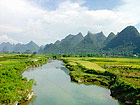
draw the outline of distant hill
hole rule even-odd
[[[106,38],[102,32],[95,34],[94,34],[90,32],[87,33],[87,34],[81,42],[76,46],[74,50],[76,52],[73,52],[78,54],[83,53],[87,53],[98,52],[96,51],[103,47],[103,43]]]
[[[109,43],[114,37],[115,39],[115,35],[112,31],[108,36],[104,42],[105,45]]]
[[[116,35],[112,32],[106,37],[103,33],[103,32],[98,33],[94,34],[90,32],[89,31],[85,37],[82,37],[84,36],[80,33],[79,33],[76,35],[71,35],[71,34],[66,37],[60,41],[59,40],[54,43],[48,44],[40,51],[40,53],[47,54],[89,54],[93,53],[98,54],[115,55],[133,56],[135,54],[140,53],[140,35],[136,28],[132,26],[129,26],[127,27]]]
[[[59,40],[54,43],[55,44],[47,44],[42,51],[39,52],[41,53],[53,54],[68,53],[72,53],[74,48],[76,47],[74,46],[76,46],[83,40],[83,36],[82,33],[78,33],[77,35],[71,35],[71,34],[67,36],[63,39],[60,41]]]
[[[129,53],[133,54],[136,53],[140,53],[140,34],[137,29],[133,26],[129,26],[127,27],[119,33],[118,34],[115,38],[114,38],[105,46],[104,50],[113,51],[114,53],[127,54],[131,54]]]
[[[59,40],[59,44],[58,41],[54,44],[57,45],[59,47],[61,47],[61,49],[64,48],[68,49],[66,48],[70,47],[74,47],[80,43],[83,39],[83,37],[82,33],[78,33],[77,35],[71,35],[71,34],[66,37],[60,41]]]
[[[8,42],[4,42],[0,44],[0,51],[3,52],[11,52],[14,46],[15,45]]]
[[[104,32],[99,32],[101,33],[94,34],[97,40],[100,44],[103,44],[106,39],[106,36],[102,33]]]
[[[53,44],[47,44],[43,50],[41,51],[40,52],[40,53],[49,54],[57,54],[72,53],[77,53],[75,54],[82,53],[86,53],[95,51],[102,47],[104,42],[106,39],[105,35],[101,32],[96,34],[93,34],[90,32],[89,31],[85,37],[83,37],[82,33],[78,33],[77,35],[71,35],[71,34],[67,36],[63,39],[61,41],[57,41]]]
[[[0,44],[0,52],[8,52],[8,53],[12,52],[16,52],[27,53],[38,52],[39,48],[39,46],[35,43],[32,41],[28,42],[30,43],[25,44],[21,44],[19,43],[15,45],[8,42],[4,42]]]
[[[47,44],[44,46],[40,46],[40,47],[35,43],[32,41],[26,44],[21,44],[19,43],[15,45],[8,42],[6,44],[5,42],[0,44],[0,52],[16,52],[27,53],[38,52],[41,54],[92,54],[97,55],[95,54],[114,56],[130,56],[139,55],[140,57],[140,34],[137,29],[133,26],[128,26],[116,35],[112,32],[106,37],[103,33],[104,32],[101,32],[94,34],[89,31],[88,30],[87,35],[83,36],[81,32],[76,35],[74,35],[70,34],[63,39],[59,41],[58,39],[55,43]]]
[[[39,48],[39,46],[35,43],[32,41],[28,42],[30,43],[25,44],[26,48],[34,52],[38,52]]]

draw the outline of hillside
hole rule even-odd
[[[102,45],[104,41],[106,38],[102,32],[100,33],[94,34],[90,32],[87,33],[87,34],[81,42],[75,47],[74,52],[75,53],[79,54],[82,53],[84,54],[89,53],[96,52],[101,48],[102,48],[103,45]]]
[[[114,37],[115,39],[115,35],[112,31],[108,36],[104,42],[105,45],[109,43]]]
[[[112,32],[106,37],[103,33],[103,32],[98,33],[94,34],[88,31],[87,35],[85,37],[80,33],[76,35],[71,35],[71,34],[67,36],[63,39],[61,41],[57,41],[53,44],[47,44],[40,52],[40,53],[47,54],[103,54],[111,56],[113,55],[118,56],[132,56],[135,54],[139,54],[140,52],[140,35],[137,29],[133,26],[128,26],[116,35]]]
[[[57,54],[72,53],[76,54],[83,53],[90,53],[88,52],[93,53],[91,52],[96,51],[103,46],[103,44],[106,39],[105,35],[101,32],[96,34],[93,34],[90,32],[89,31],[85,37],[83,37],[82,33],[78,33],[77,35],[71,35],[71,34],[67,36],[63,39],[60,41],[57,40],[54,44],[47,44],[43,50],[41,51],[39,52],[41,53],[50,54],[54,53],[53,54],[55,53]]]
[[[129,26],[127,27],[123,30],[113,39],[105,46],[104,50],[112,51],[113,49],[113,53],[116,53],[125,54],[123,55],[127,54],[131,54],[129,53],[133,54],[136,53],[140,53],[140,34],[136,28],[132,26]]]
[[[0,44],[0,52],[5,52],[5,53],[9,52],[7,53],[16,52],[27,53],[38,52],[39,48],[39,46],[35,43],[32,41],[28,42],[30,43],[24,44],[19,43],[15,45],[8,42],[4,42]]]

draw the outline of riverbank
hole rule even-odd
[[[110,89],[111,93],[111,96],[115,97],[117,99],[126,105],[139,105],[140,95],[140,90],[139,86],[134,85],[129,82],[125,81],[117,72],[113,72],[106,69],[105,68],[106,65],[103,66],[98,67],[97,63],[91,62],[94,64],[90,64],[90,62],[87,63],[89,64],[85,64],[88,62],[84,58],[80,59],[72,58],[73,59],[64,58],[60,60],[62,60],[64,61],[66,66],[70,71],[71,80],[80,83],[87,83],[99,85],[104,86]],[[123,69],[127,69],[125,68],[123,67]],[[89,62],[90,59],[88,59]],[[101,67],[103,68],[101,69],[100,67]],[[91,60],[93,61],[93,59]],[[103,63],[103,60],[102,61]],[[99,65],[99,62],[98,63]],[[92,67],[93,66],[95,67]]]
[[[4,55],[2,59],[0,62],[1,66],[0,67],[0,104],[5,105],[17,105],[31,99],[33,95],[33,92],[32,88],[35,83],[36,82],[32,79],[28,81],[27,78],[23,78],[22,75],[23,72],[29,68],[41,66],[43,64],[47,62],[47,60],[45,56],[41,55],[13,55],[15,54],[8,55],[8,53],[5,57]]]
[[[69,71],[65,66],[63,62],[59,60],[52,60],[40,67],[29,69],[23,73],[23,77],[27,77],[29,79],[33,78],[36,81],[37,85],[38,86],[33,87],[33,88],[35,95],[32,100],[22,104],[25,105],[66,105],[64,104],[69,105],[119,105],[118,100],[113,99],[110,95],[110,93],[109,89],[105,88],[95,85],[89,85],[79,84],[72,82],[70,77],[69,75]]]

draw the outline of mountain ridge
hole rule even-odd
[[[132,56],[135,54],[140,54],[140,34],[137,29],[133,26],[129,26],[125,28],[120,32],[116,35],[112,32],[106,37],[102,31],[94,34],[89,31],[87,33],[84,37],[80,31],[78,34],[74,35],[70,34],[63,39],[61,40],[57,40],[55,43],[47,44],[44,46],[39,47],[37,44],[32,41],[26,44],[21,44],[19,43],[15,45],[13,44],[8,43],[5,42],[0,44],[0,51],[3,52],[19,52],[23,53],[23,52],[27,53],[32,52],[37,52],[40,54],[94,54],[108,55],[110,56],[115,55]]]
[[[83,36],[81,32],[80,32],[76,35],[74,35],[70,34],[60,41],[57,40],[54,44],[47,44],[44,49],[43,53],[46,53],[51,54],[51,52],[59,54],[64,53],[70,53],[85,52],[85,49],[87,50],[86,52],[91,52],[102,47],[103,45],[103,43],[106,38],[104,34],[102,33],[104,32],[101,32],[94,34],[89,31],[88,31],[86,36],[84,38]],[[53,50],[54,48],[54,52]]]
[[[4,42],[0,44],[0,52],[5,52],[6,54],[6,52],[10,53],[14,52],[18,53],[17,52],[23,53],[24,52],[25,53],[38,52],[39,48],[39,46],[35,43],[32,41],[28,42],[30,43],[24,44],[19,43],[15,44],[12,44],[8,42]],[[27,51],[29,52],[26,52]]]
[[[102,31],[94,34],[89,31],[88,31],[86,36],[82,37],[84,38],[78,42],[80,44],[75,44],[75,46],[71,46],[70,44],[61,44],[63,45],[59,44],[61,46],[56,46],[53,44],[49,45],[49,44],[46,45],[43,50],[44,50],[43,53],[50,54],[53,52],[55,52],[57,54],[80,54],[95,53],[100,54],[115,55],[113,54],[120,55],[132,55],[138,53],[140,53],[140,35],[137,29],[133,26],[128,26],[116,35],[112,32],[108,35],[108,37],[105,36]],[[60,42],[62,41],[68,43],[70,43],[72,38],[73,38],[77,35],[72,35],[70,34],[69,38],[67,37],[60,41],[56,41],[56,43],[62,43]],[[53,51],[54,50],[56,51]]]

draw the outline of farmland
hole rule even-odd
[[[111,92],[111,95],[117,98],[121,101],[126,104],[135,104],[139,105],[140,95],[140,59],[135,58],[107,58],[89,57],[90,58],[82,57],[84,58],[76,57],[69,57],[65,58],[61,58],[65,63],[67,68],[69,68],[70,72],[71,79],[79,83],[86,83],[95,84],[103,86],[110,88]]]
[[[41,65],[47,61],[46,57],[43,55],[34,55],[12,54],[0,54],[0,105],[10,105],[14,104],[15,105],[19,103],[21,103],[29,99],[29,97],[28,96],[33,93],[32,88],[32,86],[36,83],[32,79],[28,81],[27,78],[23,78],[22,75],[23,72],[27,69],[31,67],[36,67]]]

